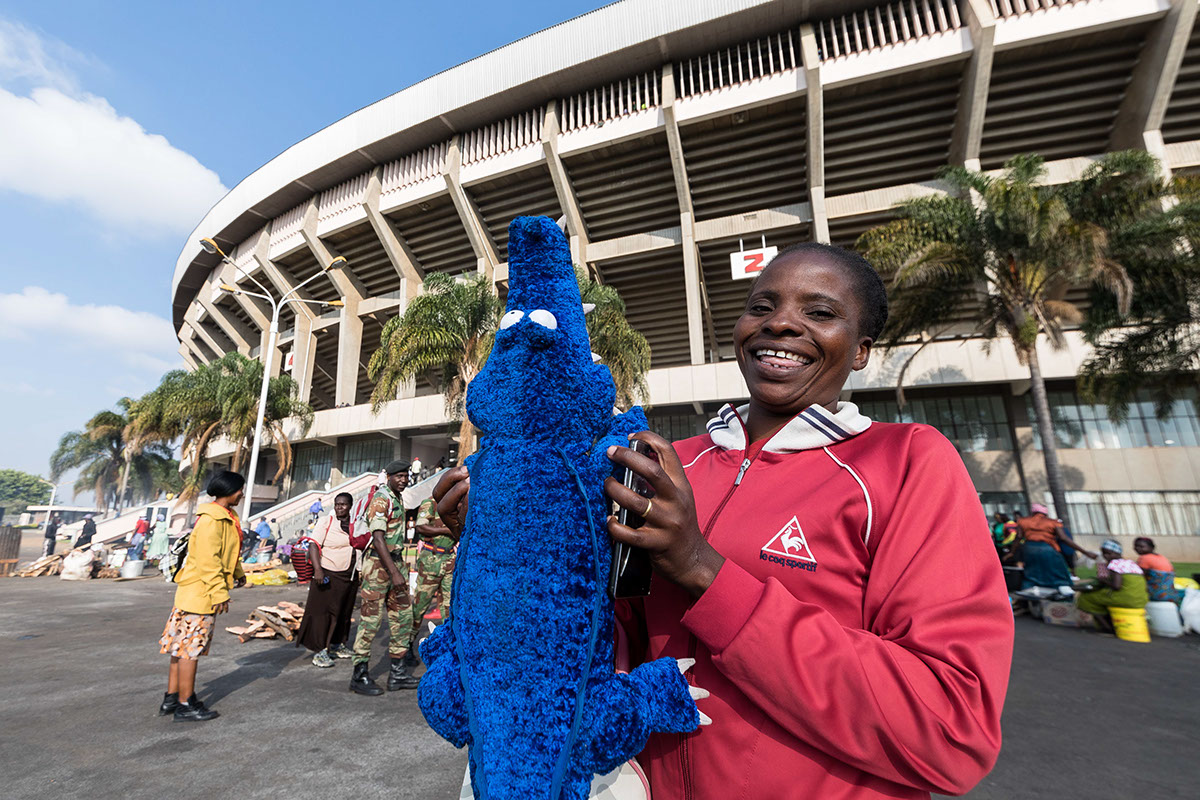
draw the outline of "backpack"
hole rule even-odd
[[[167,582],[172,583],[176,582],[177,575],[186,562],[192,529],[184,533],[171,544],[165,557],[166,563],[165,573]]]
[[[373,485],[365,496],[357,501],[351,509],[350,520],[349,540],[352,547],[357,550],[364,550],[370,545],[371,535],[366,517],[367,512],[380,485]]]

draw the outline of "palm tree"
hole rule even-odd
[[[66,471],[79,468],[81,472],[74,486],[74,493],[92,490],[98,504],[106,508],[111,504],[119,508],[125,503],[124,485],[131,480],[134,486],[133,499],[150,499],[171,486],[169,471],[178,468],[167,445],[153,444],[143,447],[131,447],[125,438],[135,401],[123,397],[117,404],[119,411],[107,410],[100,412],[89,420],[82,431],[71,431],[64,435],[52,456],[50,464],[51,479],[56,480]]]
[[[448,416],[459,421],[459,459],[475,452],[474,429],[465,413],[465,398],[468,385],[482,368],[491,349],[503,306],[486,276],[479,274],[457,279],[445,273],[427,275],[423,292],[412,300],[403,314],[388,320],[380,334],[380,345],[368,363],[368,376],[376,384],[371,395],[372,409],[377,412],[388,401],[396,397],[398,388],[404,383],[424,376],[444,392]]]
[[[1064,347],[1064,325],[1083,322],[1083,312],[1064,298],[1069,288],[1083,284],[1103,287],[1123,314],[1129,307],[1133,287],[1125,266],[1115,259],[1108,232],[1123,214],[1148,214],[1159,167],[1145,152],[1111,153],[1090,167],[1081,181],[1063,186],[1038,185],[1045,173],[1042,158],[1030,155],[1013,158],[996,177],[958,167],[945,168],[940,175],[957,193],[908,201],[896,207],[898,218],[862,235],[857,247],[885,274],[892,273],[891,318],[879,344],[885,348],[921,340],[917,352],[931,341],[944,337],[960,322],[962,309],[975,302],[980,309],[965,335],[992,341],[1006,336],[1029,371],[1034,412],[1042,445],[1047,483],[1059,516],[1069,523],[1054,431],[1037,349],[1043,337],[1054,349]]]
[[[485,276],[473,275],[457,279],[443,273],[427,276],[423,293],[412,300],[404,314],[389,320],[381,332],[380,345],[369,362],[368,375],[376,384],[371,396],[372,409],[377,412],[388,401],[395,398],[400,384],[423,376],[439,387],[445,396],[448,417],[459,422],[459,459],[471,454],[476,448],[475,430],[465,413],[466,387],[485,365],[504,307]],[[583,271],[576,268],[582,301],[596,306],[586,317],[593,350],[612,371],[618,405],[626,408],[648,395],[645,377],[651,355],[645,337],[630,327],[624,315],[626,307],[615,289],[591,281]]]
[[[183,496],[188,499],[198,495],[204,477],[207,449],[214,437],[225,436],[235,445],[231,468],[238,471],[252,442],[263,369],[261,362],[233,352],[192,372],[177,370],[165,374],[157,387],[136,402],[130,433],[131,441],[139,445],[147,442],[170,443],[179,442],[182,457],[188,460],[190,468],[183,487]],[[310,404],[297,399],[297,384],[289,375],[280,375],[270,379],[264,418],[264,431],[276,448],[279,464],[275,477],[276,481],[291,468],[292,449],[282,425],[287,419],[297,418],[306,431],[314,418]]]
[[[645,376],[650,366],[651,352],[645,336],[631,327],[625,315],[626,309],[624,302],[615,288],[592,281],[584,270],[575,267],[583,304],[592,304],[595,308],[585,317],[592,349],[611,372],[616,391],[616,405],[624,411],[640,402],[646,404],[650,395]]]
[[[1162,190],[1173,195],[1164,213],[1129,216],[1112,237],[1112,248],[1127,265],[1134,287],[1133,302],[1125,315],[1111,292],[1094,289],[1084,334],[1095,350],[1080,372],[1085,396],[1103,401],[1115,422],[1124,418],[1140,390],[1150,386],[1158,415],[1165,416],[1184,388],[1196,387],[1200,364],[1200,176],[1179,176]]]

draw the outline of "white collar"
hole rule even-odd
[[[871,426],[871,420],[859,412],[856,404],[839,401],[836,414],[815,403],[800,412],[766,442],[763,452],[786,453],[818,448],[841,442],[865,431]],[[748,442],[742,419],[749,409],[749,404],[736,408],[727,403],[707,425],[711,441],[726,450],[745,450]]]

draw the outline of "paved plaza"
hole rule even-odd
[[[171,588],[159,580],[67,582],[54,578],[0,579],[0,796],[13,800],[43,797],[136,800],[169,797],[456,799],[466,756],[434,735],[423,722],[413,691],[366,698],[348,693],[349,661],[324,671],[312,667],[304,651],[277,640],[239,642],[221,630],[199,670],[198,693],[223,716],[211,723],[185,724],[154,716],[165,685],[166,658],[157,653],[157,640],[171,604]],[[1014,671],[1004,717],[1005,744],[996,769],[968,796],[974,800],[1122,800],[1135,797],[1194,798],[1200,795],[1200,762],[1195,757],[1195,742],[1200,739],[1200,636],[1138,645],[1021,618],[1018,622]],[[304,600],[305,590],[292,586],[236,589],[225,625],[239,624],[256,605]],[[384,672],[382,647],[372,661],[377,679]]]

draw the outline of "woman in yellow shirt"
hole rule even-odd
[[[239,473],[224,471],[210,480],[205,492],[216,499],[197,509],[197,520],[190,536],[185,563],[176,575],[177,588],[173,608],[160,641],[160,652],[170,656],[168,688],[160,706],[159,715],[173,714],[174,721],[205,721],[219,716],[218,712],[206,708],[194,693],[197,659],[209,652],[216,615],[229,611],[229,589],[245,585],[245,578],[239,558],[241,546],[241,526],[234,509],[243,497],[245,480]]]

